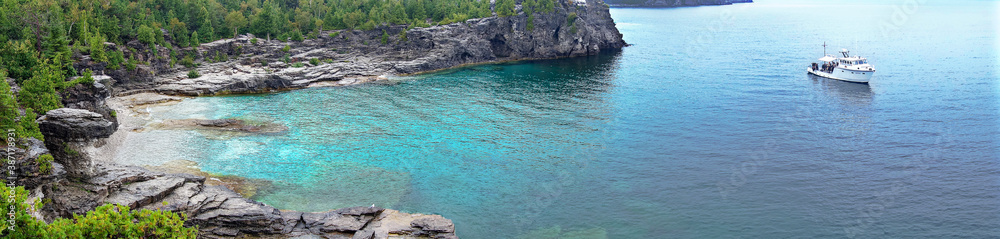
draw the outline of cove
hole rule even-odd
[[[149,108],[153,120],[194,118],[213,119],[232,118],[280,123],[289,130],[275,134],[237,136],[180,130],[151,130],[132,135],[116,160],[136,164],[158,164],[174,160],[192,160],[204,171],[271,181],[252,198],[285,210],[322,211],[342,207],[375,205],[410,212],[440,214],[454,221],[460,238],[659,238],[916,237],[921,238],[988,237],[1000,234],[998,123],[1000,119],[995,22],[990,19],[997,3],[970,1],[946,4],[932,1],[886,37],[874,23],[892,18],[893,4],[856,2],[840,6],[759,2],[748,5],[668,9],[611,9],[617,25],[631,45],[620,52],[589,57],[476,66],[370,84],[336,88],[315,88],[269,94],[192,98],[175,105]],[[805,66],[822,51],[823,40],[875,61],[880,71],[868,86],[806,76]],[[851,14],[852,22],[816,29],[816,16],[832,12]],[[861,35],[829,35],[852,29]]]

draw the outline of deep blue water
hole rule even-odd
[[[630,47],[600,56],[469,67],[435,74],[394,79],[394,83],[338,88],[317,88],[272,94],[197,98],[172,106],[152,109],[156,118],[239,118],[276,121],[291,127],[287,134],[229,137],[182,131],[150,131],[134,136],[119,157],[123,161],[153,164],[179,159],[194,160],[205,171],[271,180],[275,186],[253,198],[280,208],[313,211],[370,204],[412,212],[441,214],[455,222],[460,238],[537,238],[554,235],[570,238],[911,238],[1000,237],[1000,83],[998,73],[998,3],[986,1],[895,1],[775,2],[762,0],[752,4],[670,9],[612,9],[613,16]],[[878,71],[870,85],[839,82],[807,76],[804,67],[823,54],[823,41],[831,53],[843,47],[868,58]]]

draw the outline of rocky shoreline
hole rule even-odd
[[[170,65],[169,49],[160,47],[155,51],[125,51],[133,58],[150,63],[131,69],[108,70],[105,63],[96,63],[83,56],[73,65],[77,70],[90,69],[97,73],[94,85],[76,85],[62,93],[63,108],[50,111],[37,120],[46,140],[21,140],[22,149],[16,152],[19,178],[16,184],[31,190],[31,198],[48,200],[43,209],[35,217],[50,222],[56,218],[82,214],[106,203],[115,203],[135,208],[160,209],[185,213],[188,217],[187,226],[199,226],[201,238],[234,238],[255,237],[278,238],[457,238],[453,222],[439,215],[412,214],[371,206],[345,208],[322,212],[285,211],[246,198],[224,184],[206,182],[206,175],[195,173],[167,173],[115,162],[116,151],[129,136],[151,126],[142,116],[142,109],[150,105],[175,103],[189,96],[259,93],[314,87],[347,86],[384,80],[387,76],[414,74],[482,63],[581,56],[617,50],[626,45],[612,20],[606,4],[599,0],[585,2],[561,1],[552,13],[536,13],[529,31],[527,16],[491,17],[432,27],[408,29],[404,26],[384,26],[371,31],[340,30],[323,32],[318,38],[297,42],[268,41],[249,35],[204,44],[181,50],[196,53],[196,67],[189,68]],[[189,119],[152,126],[167,129],[231,131],[243,133],[274,133],[283,131],[280,125],[256,125],[233,119]],[[43,174],[34,159],[46,153],[53,155],[52,169]],[[125,50],[145,47],[135,41],[124,46],[108,46]],[[198,71],[201,77],[188,77],[188,71]]]
[[[237,37],[203,44],[199,47],[186,49],[202,57],[195,68],[171,67],[161,62],[139,67],[136,72],[104,71],[102,67],[87,61],[77,64],[78,68],[91,68],[109,75],[114,79],[115,95],[126,95],[141,92],[151,92],[168,95],[195,96],[249,93],[262,93],[318,86],[343,86],[377,81],[391,75],[407,75],[477,64],[522,60],[560,58],[589,55],[618,50],[626,45],[614,24],[606,4],[599,0],[592,0],[583,5],[560,1],[561,6],[549,13],[535,13],[532,30],[528,30],[528,18],[524,15],[471,19],[464,22],[430,27],[409,29],[405,26],[385,26],[371,31],[345,30],[324,31],[318,38],[295,42],[268,41],[248,34]],[[188,69],[201,73],[201,77],[193,78],[187,77]],[[212,56],[224,56],[231,61],[213,62]],[[165,57],[149,55],[138,58],[154,59]],[[390,36],[382,43],[382,35]]]

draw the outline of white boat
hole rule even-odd
[[[825,54],[825,49],[826,45],[824,42],[824,57],[818,59],[819,63],[814,63],[807,68],[807,72],[818,76],[838,80],[867,84],[874,74],[875,70],[868,62],[866,58],[859,56],[850,56],[847,49],[841,49],[842,58]]]

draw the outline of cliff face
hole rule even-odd
[[[681,7],[690,6],[713,5],[727,5],[735,3],[747,3],[754,2],[751,0],[606,0],[607,3],[612,6],[619,7]]]
[[[153,64],[135,69],[136,73],[106,72],[115,79],[115,94],[119,95],[139,91],[149,91],[172,95],[209,95],[235,93],[249,93],[301,88],[321,82],[333,85],[363,82],[375,76],[419,73],[470,64],[529,59],[570,57],[596,54],[603,51],[618,50],[626,45],[617,29],[606,4],[599,0],[592,0],[588,2],[559,1],[553,12],[534,14],[533,28],[529,30],[528,17],[524,14],[507,17],[491,17],[425,28],[408,29],[404,26],[386,26],[369,31],[346,30],[324,31],[318,38],[295,42],[269,41],[249,35],[203,44],[198,47],[183,50],[202,56],[196,61],[202,65],[194,68],[186,68],[179,65],[172,68],[163,64]],[[203,76],[193,79],[186,76],[189,70],[198,71]],[[102,67],[84,62],[77,64],[77,68]],[[322,60],[321,64],[308,63],[310,59]],[[220,55],[229,60],[216,61]],[[144,56],[151,60],[155,56]]]

